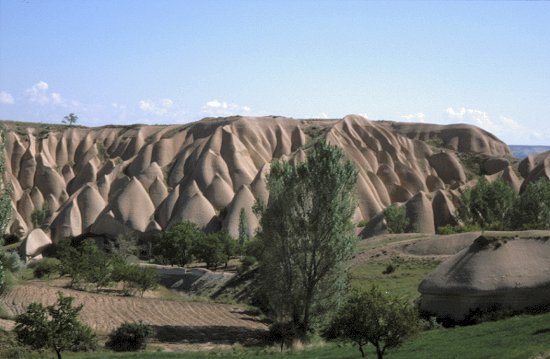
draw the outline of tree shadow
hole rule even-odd
[[[543,328],[545,329],[541,329],[537,330],[531,334],[534,335],[546,334],[550,333],[550,328]]]
[[[164,326],[152,326],[155,332],[155,339],[161,342],[172,343],[199,344],[209,343],[216,344],[233,344],[238,343],[244,346],[248,346],[257,345],[265,339],[266,331],[262,329],[256,329],[243,327],[227,326],[176,326],[166,325]]]

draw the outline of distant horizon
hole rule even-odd
[[[210,116],[278,114],[300,118],[340,118],[349,113],[365,114],[372,120],[379,120],[447,124],[457,121],[478,126],[494,134],[507,143],[550,144],[550,2],[427,2],[313,1],[267,0],[263,1],[91,0],[1,0],[0,5],[0,117],[53,122],[74,111],[86,126],[138,123],[186,123]]]
[[[16,120],[0,118],[0,122],[21,123],[25,123],[31,125],[50,125],[71,127],[69,126],[84,128],[98,128],[111,126],[114,127],[151,126],[182,126],[198,122],[209,119],[227,119],[233,117],[256,118],[260,119],[269,117],[274,118],[285,118],[298,121],[338,121],[343,119],[344,117],[352,115],[358,115],[363,116],[360,114],[349,114],[339,118],[301,118],[278,115],[265,115],[259,116],[234,114],[236,115],[220,116],[207,116],[193,121],[178,123],[138,123],[140,122],[119,124],[114,123],[98,125],[91,125],[93,126],[78,123],[71,125],[60,122],[48,122],[34,121]],[[489,132],[491,134],[496,136],[495,134],[480,127],[469,123],[463,123],[459,122],[442,124],[438,123],[424,122],[414,122],[385,120],[387,119],[380,120],[365,118],[369,121],[378,122],[389,122],[424,125],[438,125],[442,126],[463,125],[473,126]],[[524,147],[546,147],[550,148],[550,144],[537,144],[535,145],[519,143],[509,143],[497,136],[497,138],[507,145],[509,146]]]

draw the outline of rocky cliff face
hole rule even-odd
[[[53,240],[88,233],[112,236],[130,231],[154,233],[183,220],[191,220],[206,230],[224,228],[236,237],[241,207],[248,215],[251,234],[259,224],[251,208],[256,200],[268,201],[265,178],[273,160],[301,161],[306,157],[312,142],[322,137],[343,149],[346,156],[355,162],[360,173],[357,188],[358,206],[354,221],[369,220],[393,202],[407,202],[407,212],[420,230],[433,233],[436,226],[447,223],[454,209],[452,201],[460,187],[467,184],[472,171],[471,158],[496,161],[488,170],[477,165],[475,169],[496,177],[501,176],[519,188],[521,181],[512,170],[507,159],[512,157],[508,147],[494,136],[476,127],[464,125],[445,126],[372,122],[363,117],[352,115],[339,120],[297,120],[279,117],[246,118],[242,117],[208,119],[185,125],[159,126],[109,126],[97,128],[50,126],[6,122],[6,180],[13,185],[13,218],[9,231],[23,235],[33,228],[31,216],[36,209],[48,208],[52,215],[47,219]],[[531,163],[524,165],[527,174],[538,166],[532,158]]]

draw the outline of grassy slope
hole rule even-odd
[[[439,329],[422,333],[417,338],[406,343],[400,348],[388,352],[387,358],[391,359],[456,358],[467,358],[471,359],[492,358],[513,359],[534,358],[537,354],[550,351],[550,313],[534,316],[520,316],[505,320],[466,327],[459,327],[452,329]],[[329,344],[322,346],[292,353],[281,353],[260,349],[247,349],[201,353],[139,353],[117,354],[110,353],[76,354],[67,355],[68,358],[144,358],[160,359],[169,358],[205,358],[216,356],[227,358],[269,358],[273,359],[290,357],[311,358],[361,358],[356,348],[346,345]],[[371,350],[368,356],[372,358],[374,354]]]
[[[401,347],[388,353],[386,358],[393,359],[454,358],[496,358],[509,359],[532,358],[543,352],[549,353],[550,347],[550,313],[536,316],[522,316],[496,322],[452,329],[440,329],[422,333],[416,338],[406,343]],[[179,358],[184,359],[218,357],[234,359],[241,358],[272,359],[292,357],[301,358],[361,358],[357,349],[349,345],[328,344],[301,351],[280,353],[272,348],[265,349],[248,348],[250,349],[221,350],[199,353],[195,352],[181,353],[157,353],[153,352],[137,353],[112,353],[108,352],[84,353],[67,353],[64,358],[82,358],[89,359],[112,358],[160,359]],[[42,355],[24,356],[22,358],[51,358],[51,352],[46,352]],[[368,357],[373,357],[374,353],[370,349]]]

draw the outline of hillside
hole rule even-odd
[[[156,126],[138,125],[91,128],[7,122],[2,123],[7,131],[5,148],[7,180],[13,187],[12,197],[14,214],[9,230],[23,237],[33,228],[31,217],[34,210],[47,207],[51,214],[47,220],[53,240],[85,233],[112,236],[131,231],[147,234],[155,233],[183,220],[190,220],[207,230],[226,229],[236,237],[240,210],[244,207],[249,219],[251,234],[259,224],[251,208],[257,200],[266,202],[268,197],[265,180],[270,164],[276,160],[300,161],[306,157],[309,149],[318,140],[322,138],[340,147],[348,158],[354,161],[359,171],[357,190],[358,204],[354,221],[368,221],[393,202],[408,202],[408,214],[421,232],[433,233],[436,227],[449,222],[454,208],[452,201],[458,194],[457,190],[482,174],[502,177],[518,189],[521,182],[513,169],[513,158],[508,146],[490,133],[469,125],[434,125],[371,121],[361,116],[351,115],[339,120],[298,120],[281,117],[245,117],[211,118],[184,125]]]

